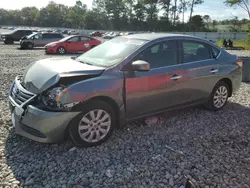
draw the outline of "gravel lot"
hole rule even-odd
[[[53,187],[58,188],[105,187],[109,188],[118,187],[178,187],[182,184],[186,177],[191,178],[197,187],[205,188],[218,187],[233,187],[246,188],[250,186],[250,84],[242,83],[240,91],[230,99],[230,103],[221,111],[216,113],[208,111],[200,107],[170,113],[160,116],[157,125],[143,125],[140,121],[127,125],[124,129],[116,131],[112,138],[106,144],[93,148],[74,148],[69,140],[62,144],[40,144],[17,135],[16,136],[12,127],[7,98],[8,89],[15,76],[22,73],[27,65],[33,61],[49,57],[45,55],[43,50],[18,50],[16,45],[6,45],[0,44],[0,65],[1,69],[0,80],[0,180],[0,187]],[[180,151],[171,151],[167,146]]]

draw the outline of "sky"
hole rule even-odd
[[[204,15],[208,14],[213,19],[219,20],[226,19],[230,19],[236,16],[241,19],[242,18],[247,18],[247,13],[242,9],[238,7],[236,8],[230,8],[226,6],[223,4],[224,0],[204,0],[204,2],[202,5],[198,5],[194,10],[194,14]],[[50,0],[1,0],[4,1],[0,3],[0,8],[9,9],[20,9],[27,6],[36,6],[37,8],[41,8],[46,6]],[[70,6],[74,6],[75,2],[74,0],[54,0],[54,2]],[[92,2],[92,0],[81,0],[85,5],[86,3],[88,7],[91,8]],[[188,11],[185,15],[185,20],[188,20],[189,15]]]

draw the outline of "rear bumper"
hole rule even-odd
[[[242,80],[242,70],[238,70],[240,69],[236,70],[233,74],[231,78],[232,82],[232,94],[235,94],[240,88]]]

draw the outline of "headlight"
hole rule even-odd
[[[50,44],[46,45],[46,47],[53,47],[57,45],[58,44]]]
[[[45,104],[48,108],[55,109],[63,109],[64,107],[61,100],[63,95],[67,92],[68,92],[68,88],[62,87],[57,87],[55,88],[54,88],[48,91],[41,96],[41,100],[43,104]]]

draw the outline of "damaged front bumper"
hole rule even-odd
[[[10,89],[9,96],[9,102],[11,113],[12,118],[12,122],[15,128],[15,132],[18,134],[38,142],[47,143],[57,143],[63,141],[65,136],[65,132],[69,123],[79,112],[54,112],[46,111],[39,109],[33,105],[30,104],[32,100],[35,96],[29,98],[27,97],[30,93],[23,88],[17,78]]]

